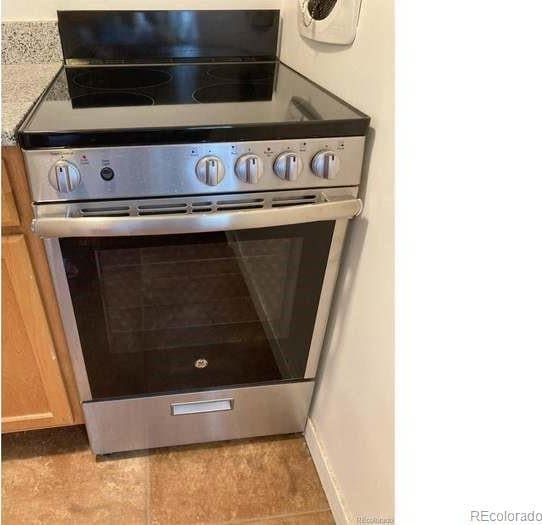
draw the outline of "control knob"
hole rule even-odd
[[[273,169],[276,175],[282,179],[288,181],[293,181],[297,179],[303,168],[303,163],[301,158],[294,152],[284,152],[279,154],[274,163]]]
[[[210,186],[215,186],[219,184],[224,177],[225,173],[224,165],[221,159],[216,156],[210,155],[202,158],[196,163],[196,174],[199,180],[203,183]]]
[[[254,154],[244,154],[238,158],[235,167],[235,173],[240,180],[247,183],[254,184],[258,182],[263,173],[263,164],[261,158]]]
[[[59,160],[54,164],[49,173],[49,181],[52,187],[56,189],[60,193],[68,193],[74,190],[81,182],[81,176],[77,166],[70,162],[63,160]]]
[[[322,150],[313,157],[311,164],[311,169],[315,175],[325,179],[333,179],[339,171],[340,165],[340,160],[338,156],[334,151],[328,150]]]

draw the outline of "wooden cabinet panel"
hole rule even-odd
[[[53,342],[45,314],[25,240],[23,235],[2,236],[2,426],[4,431],[37,428],[72,423],[73,419],[69,402],[56,356]]]
[[[11,185],[8,178],[6,166],[4,161],[2,158],[2,178],[1,182],[2,188],[2,227],[14,227],[20,225],[20,220],[13,196]]]
[[[47,400],[46,394],[42,384],[38,366],[35,356],[32,350],[32,343],[22,320],[22,313],[12,281],[9,277],[9,270],[6,266],[6,261],[2,258],[3,294],[3,311],[2,344],[4,351],[2,357],[2,365],[5,372],[2,376],[2,387],[3,407],[2,414],[4,422],[17,420],[21,417],[30,417],[35,418],[52,417]]]

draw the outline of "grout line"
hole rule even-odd
[[[318,514],[326,512],[330,512],[332,510],[328,507],[321,509],[317,509],[283,514],[255,517],[243,519],[227,521],[213,522],[208,523],[205,525],[235,525],[248,524],[258,522],[266,522],[272,520],[303,516],[308,516],[314,514]]]
[[[145,495],[146,515],[146,520],[145,518],[146,525],[151,525],[152,521],[152,508],[151,493],[152,489],[151,484],[151,456],[152,452],[149,451],[150,453],[146,455],[146,471],[145,475],[146,479],[146,485],[145,489],[146,493]]]

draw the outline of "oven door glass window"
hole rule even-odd
[[[93,399],[171,392],[304,379],[307,362],[334,226],[332,221],[296,225],[223,232],[179,235],[60,239],[60,246]]]

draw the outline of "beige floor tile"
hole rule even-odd
[[[299,436],[286,436],[170,448],[138,453],[117,454],[96,460],[89,447],[83,426],[4,435],[2,455],[3,476],[2,483],[2,519],[6,525],[49,524],[82,524],[163,525],[240,522],[246,521],[271,525],[325,525],[333,523],[327,502],[303,438]]]
[[[150,478],[151,482],[150,505],[151,524],[156,525],[166,525],[208,523],[219,523],[260,517],[283,516],[294,513],[328,510],[329,507],[304,440],[301,436],[249,440],[157,450],[150,457]]]
[[[56,429],[3,435],[2,464],[2,523],[6,525],[47,524],[111,524],[142,525],[146,523],[146,493],[148,470],[148,457],[125,456],[112,461],[97,461],[89,449],[84,427],[70,427],[62,429]]]

